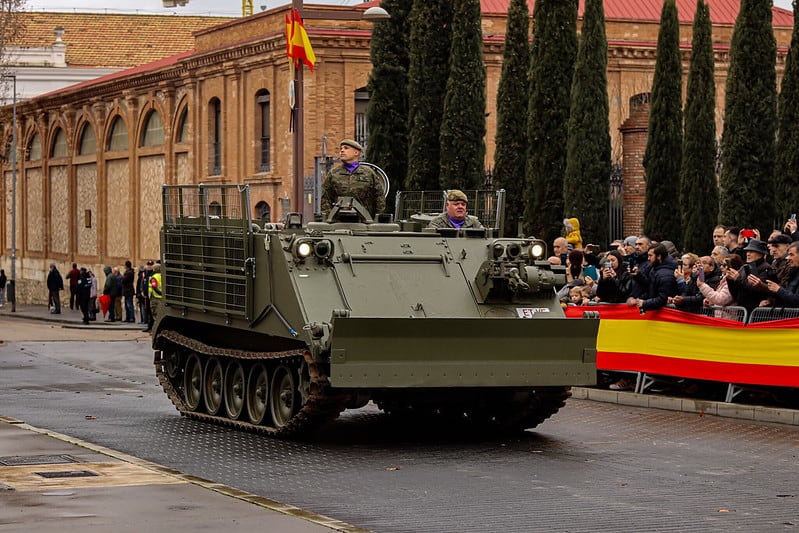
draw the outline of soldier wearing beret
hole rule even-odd
[[[385,211],[385,199],[382,182],[373,169],[359,163],[360,154],[364,150],[359,143],[350,139],[343,139],[339,145],[341,165],[333,168],[328,173],[322,186],[321,211],[326,216],[340,196],[354,197],[374,216]]]
[[[477,217],[466,214],[468,198],[461,190],[453,189],[448,192],[445,207],[445,212],[440,214],[431,220],[428,227],[437,228],[454,228],[458,229],[463,228],[481,229],[483,227]]]

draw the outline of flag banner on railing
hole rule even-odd
[[[782,320],[745,326],[739,322],[689,313],[667,308],[640,314],[637,308],[624,305],[571,306],[565,310],[568,317],[581,317],[584,311],[599,312],[600,324],[597,342],[597,368],[609,370],[623,370],[688,378],[736,383],[799,387],[799,319]]]

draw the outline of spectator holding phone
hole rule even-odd
[[[799,242],[795,241],[787,247],[787,259],[792,268],[788,279],[785,284],[780,284],[770,280],[766,281],[767,288],[774,296],[777,306],[794,307],[799,307]]]
[[[737,272],[732,270],[728,272],[728,282],[731,294],[736,301],[750,312],[758,306],[769,305],[770,293],[765,283],[770,279],[776,281],[776,274],[772,266],[764,260],[767,252],[766,243],[758,239],[752,238],[744,249],[747,256],[747,262]]]
[[[790,238],[792,242],[799,241],[799,231],[797,231],[797,226],[796,213],[792,213],[785,225],[783,230]]]
[[[605,255],[606,260],[601,272],[597,285],[597,296],[602,302],[611,303],[624,303],[630,295],[632,287],[632,277],[626,266],[622,254],[616,250],[612,250]]]
[[[736,302],[730,293],[727,281],[727,272],[732,271],[737,272],[743,265],[743,260],[736,254],[727,254],[719,268],[721,275],[718,283],[714,288],[710,282],[711,280],[707,278],[704,280],[697,276],[697,286],[704,297],[706,305],[715,306],[723,306],[736,305]]]
[[[744,237],[740,237],[740,229],[735,226],[730,226],[725,233],[725,245],[729,252],[740,256],[742,260],[746,260],[746,254],[743,250],[744,245],[743,243]]]
[[[704,278],[704,271],[701,267],[700,259],[696,254],[690,253],[686,253],[680,257],[680,263],[675,271],[675,279],[677,282],[679,294],[669,299],[669,302],[679,309],[688,312],[697,312],[701,309],[704,298],[699,290],[697,281],[701,270]]]

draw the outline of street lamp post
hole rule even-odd
[[[303,213],[303,198],[304,186],[303,182],[304,138],[304,119],[303,74],[304,68],[301,63],[294,71],[295,122],[293,144],[293,184],[294,192],[293,211]],[[378,7],[367,8],[363,13],[343,12],[332,13],[317,9],[303,10],[303,0],[292,0],[292,8],[297,11],[302,19],[329,20],[365,20],[372,21],[389,19],[390,15],[385,9]]]
[[[10,278],[9,283],[13,290],[8,293],[12,297],[10,301],[11,305],[11,312],[16,312],[16,286],[15,277],[16,255],[16,192],[17,170],[17,106],[16,95],[17,91],[15,74],[1,74],[0,78],[9,79],[13,80],[12,91],[12,154],[11,158],[12,170],[11,211],[11,257]]]

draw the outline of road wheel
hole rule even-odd
[[[220,407],[222,403],[223,375],[222,365],[216,357],[212,357],[208,361],[205,368],[203,384],[203,395],[205,402],[205,406],[208,414],[215,415],[219,412]]]

